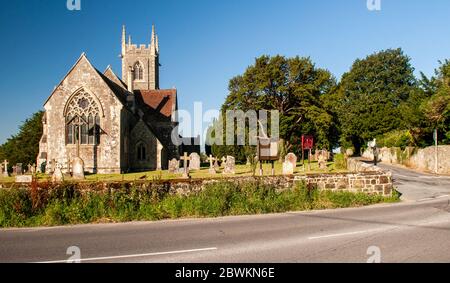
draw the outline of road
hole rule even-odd
[[[402,194],[402,200],[409,201],[414,201],[432,198],[431,199],[441,196],[450,195],[450,176],[437,176],[433,174],[421,173],[398,166],[383,164],[378,165],[385,170],[389,170],[393,173],[395,186]]]
[[[201,263],[217,262],[221,263],[254,262],[258,263],[295,262],[348,262],[365,263],[375,253],[380,255],[381,262],[450,262],[450,198],[445,195],[448,190],[448,179],[410,172],[395,168],[393,172],[402,175],[396,178],[402,192],[409,197],[408,201],[398,204],[385,204],[361,208],[251,216],[229,217],[213,219],[203,219],[117,224],[84,225],[69,227],[64,227],[29,229],[9,229],[0,231],[0,262],[64,262],[70,257],[66,254],[68,247],[75,246],[79,248],[82,262],[148,262]],[[421,199],[432,195],[435,199]],[[409,194],[408,188],[415,192]]]

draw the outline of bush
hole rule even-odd
[[[187,196],[171,195],[166,189],[154,187],[142,188],[124,186],[114,189],[88,190],[80,185],[64,184],[44,189],[24,189],[16,188],[4,190],[0,190],[0,227],[24,227],[44,225],[48,226],[74,224],[106,222],[147,221],[185,217],[212,217],[234,215],[272,213],[318,209],[358,206],[390,201],[398,201],[399,195],[389,198],[344,192],[319,191],[316,187],[300,184],[290,190],[280,190],[275,186],[264,184],[258,181],[238,185],[231,182],[220,182],[207,185],[201,192]]]
[[[404,149],[407,147],[411,147],[416,146],[416,144],[413,137],[410,132],[411,131],[394,131],[387,133],[377,139],[377,143],[378,147],[387,147],[389,148],[396,147]]]
[[[347,169],[347,162],[346,158],[344,154],[335,154],[334,157],[335,168],[339,170],[343,170]]]

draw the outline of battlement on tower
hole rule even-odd
[[[151,53],[151,45],[140,44],[139,47],[137,44],[133,44],[131,45],[127,45],[126,50],[126,52],[136,52],[147,53]]]

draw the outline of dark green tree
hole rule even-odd
[[[0,160],[8,160],[11,166],[18,163],[22,163],[25,167],[28,164],[32,164],[36,163],[36,159],[39,152],[39,143],[43,133],[42,123],[43,113],[44,112],[40,111],[35,113],[20,126],[18,134],[11,137],[4,144],[0,146]]]
[[[438,138],[441,143],[450,143],[450,61],[448,60],[442,62],[440,67],[436,71],[436,76],[429,80],[430,89],[434,93],[427,101],[423,103],[423,111],[427,120],[430,124],[429,132],[436,128],[439,134]]]
[[[395,130],[410,128],[417,118],[413,116],[415,104],[414,100],[418,90],[418,83],[414,75],[414,69],[411,65],[410,58],[405,55],[401,49],[389,49],[369,56],[362,60],[356,60],[349,72],[344,74],[340,83],[337,97],[339,102],[336,109],[338,114],[342,133],[341,138],[341,143],[344,147],[354,145],[356,152],[370,140],[376,137]]]

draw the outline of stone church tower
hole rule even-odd
[[[181,146],[176,139],[180,138],[178,132],[178,102],[176,89],[160,89],[159,80],[159,49],[158,38],[153,25],[150,43],[146,45],[133,45],[130,38],[127,43],[125,26],[122,30],[121,54],[122,66],[122,80],[117,76],[109,65],[103,73],[92,65],[86,54],[82,54],[60,83],[55,88],[44,105],[45,113],[43,121],[43,135],[40,142],[40,148],[37,165],[46,165],[45,172],[52,173],[58,165],[66,173],[72,173],[72,160],[82,159],[85,165],[85,171],[92,173],[120,173],[167,169],[169,160],[180,157]]]
[[[131,40],[131,36],[129,36],[129,40],[127,44],[126,39],[127,35],[125,26],[123,26],[122,35],[122,50],[121,54],[122,62],[122,78],[124,82],[133,81],[133,90],[159,90],[159,46],[158,37],[155,31],[155,27],[153,24],[152,29],[151,41],[148,46],[144,45],[134,45]]]

